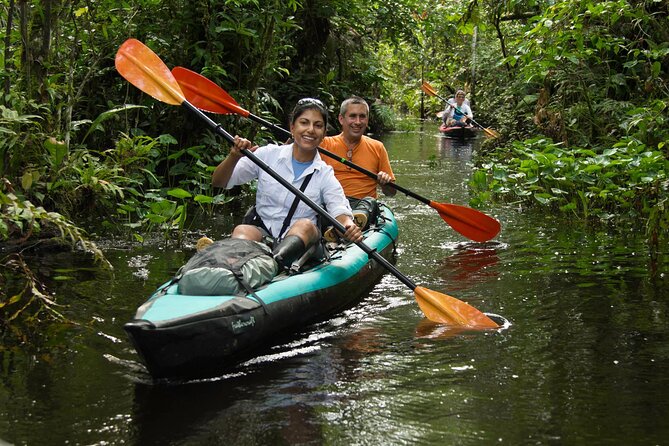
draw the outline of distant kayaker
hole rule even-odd
[[[299,189],[312,200],[327,209],[346,229],[344,237],[353,242],[362,241],[362,232],[354,222],[352,212],[341,185],[336,179],[332,170],[322,160],[317,149],[326,134],[328,111],[319,99],[305,98],[298,101],[292,112],[290,128],[293,143],[278,146],[274,144],[261,147],[254,146],[249,140],[235,136],[234,143],[228,155],[215,169],[212,178],[213,186],[231,188],[258,178],[256,205],[245,217],[243,223],[234,228],[231,237],[262,241],[272,247],[274,256],[280,266],[287,268],[321,238],[317,224],[317,213],[241,153],[242,149],[249,149],[272,169]]]
[[[449,100],[442,116],[442,120],[446,127],[452,127],[456,126],[463,127],[470,126],[469,120],[473,119],[473,114],[471,109],[466,101],[466,96],[464,90],[458,90],[455,95],[455,99],[451,98]]]
[[[388,184],[395,180],[386,149],[382,142],[364,135],[369,121],[369,105],[362,97],[352,96],[341,103],[338,119],[342,129],[341,134],[331,137],[325,137],[321,146],[327,150],[334,153],[338,156],[377,174],[376,180],[327,156],[323,161],[333,167],[336,177],[341,184],[354,212],[356,223],[364,228],[370,218],[376,215],[378,209],[376,202],[378,184],[385,195],[394,196],[397,190]]]

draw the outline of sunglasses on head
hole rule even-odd
[[[297,105],[308,105],[312,104],[325,108],[325,107],[324,103],[320,100],[315,98],[303,98],[297,101]]]

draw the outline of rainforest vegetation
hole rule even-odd
[[[669,75],[669,4],[662,0],[506,0],[346,0],[5,0],[0,8],[0,304],[2,319],[9,322],[31,307],[55,314],[52,299],[23,259],[22,252],[47,245],[52,238],[87,251],[104,263],[104,255],[95,245],[95,237],[120,236],[140,243],[150,232],[178,240],[194,214],[210,213],[232,198],[211,187],[209,174],[225,153],[224,145],[180,108],[159,103],[125,81],[114,69],[115,52],[126,39],[135,38],[147,44],[169,67],[182,66],[201,73],[224,88],[241,106],[272,122],[284,125],[290,105],[303,96],[320,97],[335,114],[340,101],[351,94],[362,95],[372,104],[371,132],[405,128],[421,119],[433,119],[444,103],[421,92],[420,83],[427,81],[446,97],[457,88],[466,88],[479,122],[501,134],[485,143],[471,182],[472,206],[497,200],[554,213],[567,213],[594,225],[620,221],[646,232],[650,255],[666,242],[669,229]],[[261,142],[276,136],[239,116],[219,116],[227,130]]]

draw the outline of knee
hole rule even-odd
[[[320,234],[318,229],[312,221],[308,219],[298,219],[292,226],[288,232],[288,234],[292,235],[296,235],[300,237],[307,245],[318,239]]]
[[[262,235],[256,226],[252,225],[244,224],[240,224],[233,229],[231,236],[231,238],[245,239],[249,240],[260,241],[262,240]]]

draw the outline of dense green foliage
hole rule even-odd
[[[506,32],[508,46],[516,52],[509,52],[503,62],[508,65],[511,84],[496,93],[505,101],[499,104],[500,116],[507,116],[514,127],[506,129],[507,139],[483,160],[483,168],[475,175],[473,185],[477,190],[490,191],[496,196],[535,206],[549,207],[553,211],[575,212],[579,217],[609,220],[619,218],[645,223],[652,252],[666,241],[669,218],[667,206],[669,183],[667,172],[669,153],[669,87],[666,69],[669,58],[669,34],[666,27],[668,10],[666,2],[617,0],[601,2],[573,1],[555,3],[520,27],[513,27]],[[539,133],[547,137],[522,141],[527,133]],[[483,191],[479,199],[491,195]]]
[[[272,121],[285,124],[291,104],[299,97],[316,96],[325,100],[335,115],[339,101],[352,94],[362,95],[372,103],[372,132],[392,128],[398,116],[430,118],[443,107],[438,98],[424,96],[418,87],[423,79],[429,81],[445,96],[459,87],[468,90],[478,121],[499,130],[503,137],[489,143],[473,182],[478,200],[499,197],[591,218],[633,217],[647,226],[650,244],[657,247],[669,224],[667,162],[669,147],[668,105],[669,27],[667,2],[656,0],[529,0],[469,0],[461,2],[402,0],[266,0],[140,0],[116,1],[9,0],[0,7],[0,25],[3,37],[0,58],[0,176],[4,183],[0,231],[1,240],[28,240],[47,219],[18,209],[16,203],[25,203],[25,209],[47,209],[55,222],[100,230],[124,229],[140,241],[149,230],[162,231],[166,237],[180,237],[193,210],[208,212],[231,198],[211,189],[209,175],[226,150],[181,109],[156,102],[122,79],[114,69],[114,53],[129,36],[147,43],[170,67],[182,66],[201,72],[224,88],[245,108]],[[228,131],[262,141],[274,136],[235,115],[218,118]]]

